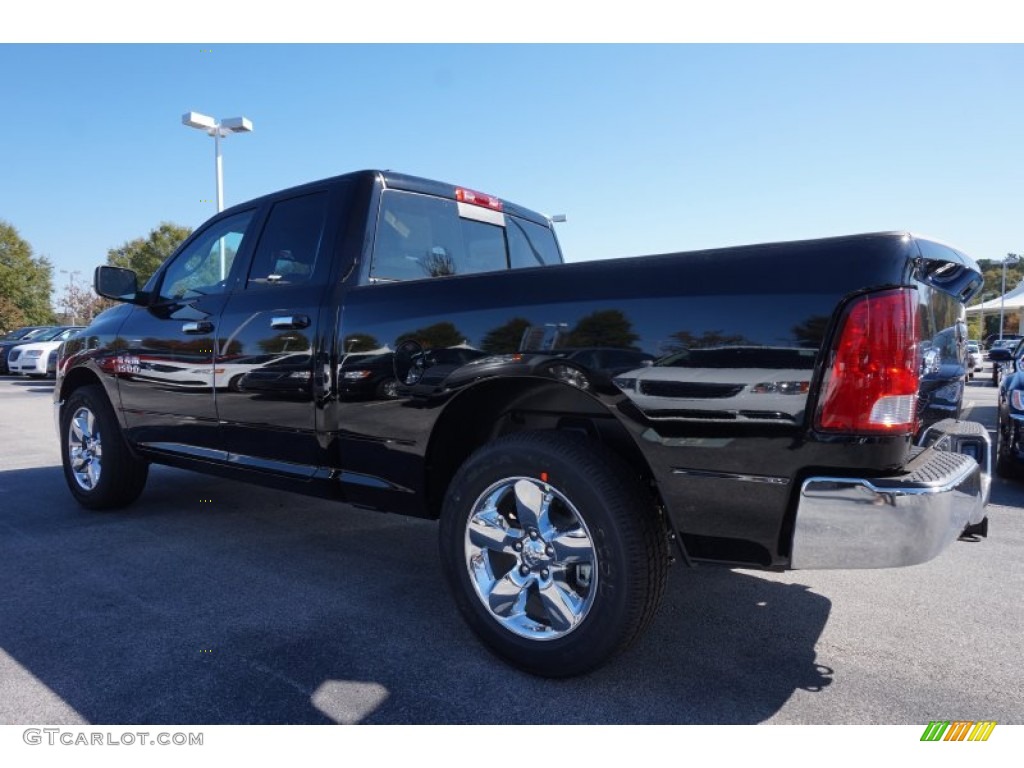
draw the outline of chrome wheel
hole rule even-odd
[[[102,444],[95,414],[89,408],[81,407],[74,412],[69,424],[67,449],[70,466],[74,479],[83,490],[90,491],[95,489],[100,480],[102,465]]]
[[[584,371],[574,365],[560,363],[556,363],[549,366],[548,370],[553,377],[584,391],[589,391],[591,384],[589,379]]]
[[[80,386],[68,394],[59,411],[62,467],[70,492],[83,507],[96,510],[123,507],[136,499],[144,488],[148,472],[148,463],[134,453],[123,435],[117,417],[102,385],[95,383]]]
[[[465,563],[470,580],[481,603],[497,622],[516,635],[534,640],[553,640],[563,637],[578,627],[592,607],[597,590],[598,570],[596,552],[592,537],[576,508],[563,494],[549,484],[533,478],[513,477],[500,480],[487,488],[474,502],[465,530]]]
[[[490,650],[519,668],[542,676],[562,678],[590,671],[630,645],[653,617],[664,588],[668,558],[668,539],[648,493],[629,466],[599,444],[581,435],[552,431],[513,431],[481,446],[465,460],[447,487],[438,538],[442,564],[462,616]]]

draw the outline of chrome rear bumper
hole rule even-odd
[[[886,478],[810,477],[801,485],[794,531],[791,567],[797,569],[883,568],[918,564],[936,557],[970,525],[984,520],[988,480],[975,458],[930,446],[908,465],[907,474]]]

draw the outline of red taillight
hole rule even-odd
[[[919,379],[918,348],[919,344],[916,314],[916,293],[910,289],[898,289],[859,297],[848,307],[843,317],[831,364],[823,382],[821,403],[817,418],[817,427],[822,430],[855,433],[909,433],[914,431]]]
[[[503,202],[499,198],[462,188],[457,188],[455,191],[457,201],[488,208],[497,211],[502,211],[503,207]]]

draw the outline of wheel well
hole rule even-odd
[[[64,401],[76,390],[84,386],[91,384],[101,384],[99,377],[92,371],[87,368],[75,368],[68,372],[62,381],[59,399]]]
[[[503,378],[482,382],[458,395],[445,409],[432,431],[425,462],[425,481],[427,512],[431,518],[439,518],[448,486],[457,471],[473,451],[495,438],[522,430],[567,430],[582,433],[604,445],[633,468],[659,505],[660,501],[650,467],[627,431],[606,406],[591,396],[565,383],[535,379]]]

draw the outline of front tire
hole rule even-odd
[[[64,475],[71,493],[82,506],[96,510],[122,507],[134,501],[143,490],[148,474],[148,464],[132,453],[122,434],[115,413],[101,385],[93,384],[76,389],[67,399],[60,411],[61,444]]]
[[[547,677],[566,677],[591,671],[628,646],[652,620],[664,589],[668,560],[667,537],[652,500],[630,468],[603,447],[577,435],[558,432],[519,432],[489,443],[470,456],[449,485],[439,530],[442,563],[460,611],[470,626],[491,650],[518,668]]]
[[[1013,428],[1012,421],[1005,430],[1000,422],[998,428],[996,474],[1004,479],[1017,480],[1021,478],[1021,464],[1012,456]]]
[[[377,385],[376,392],[377,399],[386,400],[391,400],[398,399],[400,395],[398,381],[393,378],[389,378],[382,381]]]

